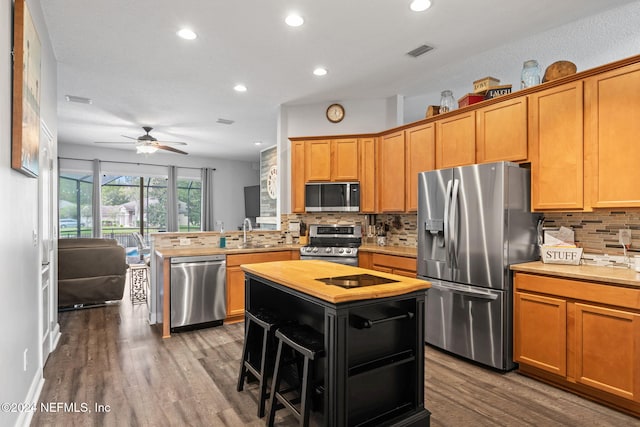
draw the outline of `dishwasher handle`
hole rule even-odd
[[[226,255],[212,255],[208,256],[194,256],[176,257],[172,257],[170,262],[173,264],[198,263],[215,263],[226,262]]]

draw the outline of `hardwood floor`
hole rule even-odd
[[[251,383],[242,393],[235,390],[243,339],[243,323],[175,334],[170,339],[162,340],[159,328],[148,326],[146,305],[131,305],[126,289],[124,299],[118,305],[60,313],[61,341],[45,366],[45,382],[40,401],[58,412],[37,410],[33,418],[31,426],[264,426],[264,420],[257,417],[257,386]],[[425,406],[432,412],[431,426],[640,426],[640,420],[512,372],[501,374],[468,363],[426,346],[425,352]],[[297,425],[294,419],[283,410],[278,412],[275,425],[286,426]],[[95,405],[104,405],[101,412]]]

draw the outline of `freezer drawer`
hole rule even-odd
[[[221,323],[226,315],[226,256],[197,257],[185,257],[171,258],[171,329],[197,325],[209,325],[213,322]]]
[[[509,350],[510,335],[507,331],[508,320],[508,301],[507,292],[445,282],[431,279],[432,286],[427,292],[425,314],[425,342],[479,363],[503,370],[508,370],[514,367]]]

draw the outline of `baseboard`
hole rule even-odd
[[[50,344],[51,342],[50,353],[51,353],[56,349],[61,337],[61,334],[60,327],[59,323],[56,323],[54,328],[50,333]]]
[[[30,387],[24,402],[30,407],[38,409],[37,407],[40,395],[44,384],[43,369],[39,368],[36,373]],[[21,411],[15,425],[17,427],[28,427],[36,410],[31,411]]]

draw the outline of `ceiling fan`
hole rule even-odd
[[[124,135],[121,136],[135,141],[135,146],[138,154],[151,154],[155,152],[159,149],[186,155],[188,153],[173,147],[170,145],[188,145],[184,142],[177,142],[159,141],[148,133],[154,128],[147,126],[142,126],[143,130],[147,133],[136,138]],[[97,144],[131,144],[133,143],[128,141],[108,142],[96,141]]]

